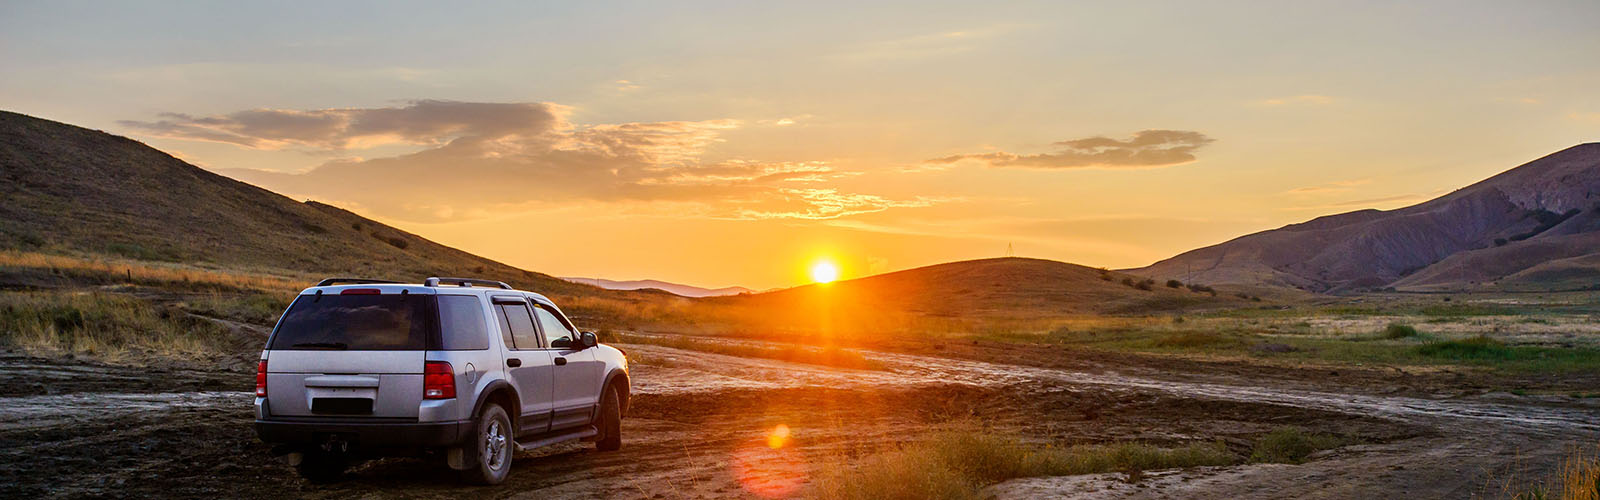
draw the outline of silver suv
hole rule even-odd
[[[391,455],[438,454],[469,483],[496,484],[507,478],[514,452],[577,439],[592,440],[601,452],[620,448],[620,420],[627,411],[630,386],[625,352],[599,343],[593,333],[578,331],[553,302],[540,294],[515,290],[504,282],[459,278],[429,278],[421,285],[333,277],[301,292],[276,325],[261,356],[256,377],[255,431],[306,478],[319,482],[339,477],[352,460]]]

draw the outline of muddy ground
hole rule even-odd
[[[1319,454],[1303,465],[1254,465],[1150,472],[1134,483],[1122,474],[1020,479],[986,489],[995,497],[1267,498],[1302,497],[1448,498],[1495,497],[1553,468],[1570,446],[1600,443],[1600,404],[1593,399],[1512,395],[1458,382],[1452,375],[1256,366],[1122,355],[1096,356],[1044,347],[977,343],[959,346],[905,346],[896,353],[865,352],[892,370],[844,370],[643,345],[622,345],[635,357],[633,409],[624,423],[624,449],[600,454],[584,442],[519,454],[509,482],[495,487],[461,487],[435,457],[366,461],[334,485],[309,485],[256,441],[251,428],[251,373],[240,371],[150,370],[8,354],[0,357],[7,383],[0,387],[0,497],[148,497],[657,498],[784,496],[803,493],[804,481],[825,463],[952,425],[1027,436],[1043,446],[1135,440],[1163,444],[1221,440],[1242,455],[1257,435],[1287,424],[1351,438],[1356,444]],[[782,424],[792,437],[780,448],[769,447],[768,435]]]

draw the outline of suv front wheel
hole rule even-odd
[[[603,395],[597,425],[599,437],[596,441],[596,447],[598,451],[614,451],[620,449],[621,445],[620,426],[621,414],[619,398],[615,386],[608,386]]]
[[[476,421],[476,431],[470,439],[469,445],[476,449],[476,459],[471,467],[461,472],[462,479],[472,484],[491,485],[502,483],[509,474],[515,448],[510,420],[506,412],[496,404],[491,403],[485,405]]]

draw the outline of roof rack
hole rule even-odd
[[[336,277],[322,280],[315,286],[321,287],[339,284],[398,284],[399,282],[383,280],[360,278]]]
[[[424,282],[424,286],[431,287],[436,287],[442,284],[454,284],[459,286],[468,287],[476,285],[491,286],[509,290],[514,288],[507,283],[500,281],[469,278],[437,277],[429,277]]]

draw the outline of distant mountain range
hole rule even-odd
[[[753,289],[737,286],[711,289],[656,280],[626,280],[622,281],[597,278],[563,277],[564,280],[612,290],[627,290],[656,289],[687,297],[705,297],[735,295],[749,293],[757,293]]]
[[[1193,250],[1130,272],[1157,279],[1191,280],[1203,283],[1291,287],[1316,292],[1339,293],[1389,289],[1419,292],[1462,291],[1539,291],[1600,289],[1600,143],[1588,143],[1562,150],[1435,199],[1412,206],[1388,211],[1364,210],[1321,217],[1306,222],[1243,236],[1220,244]]]

